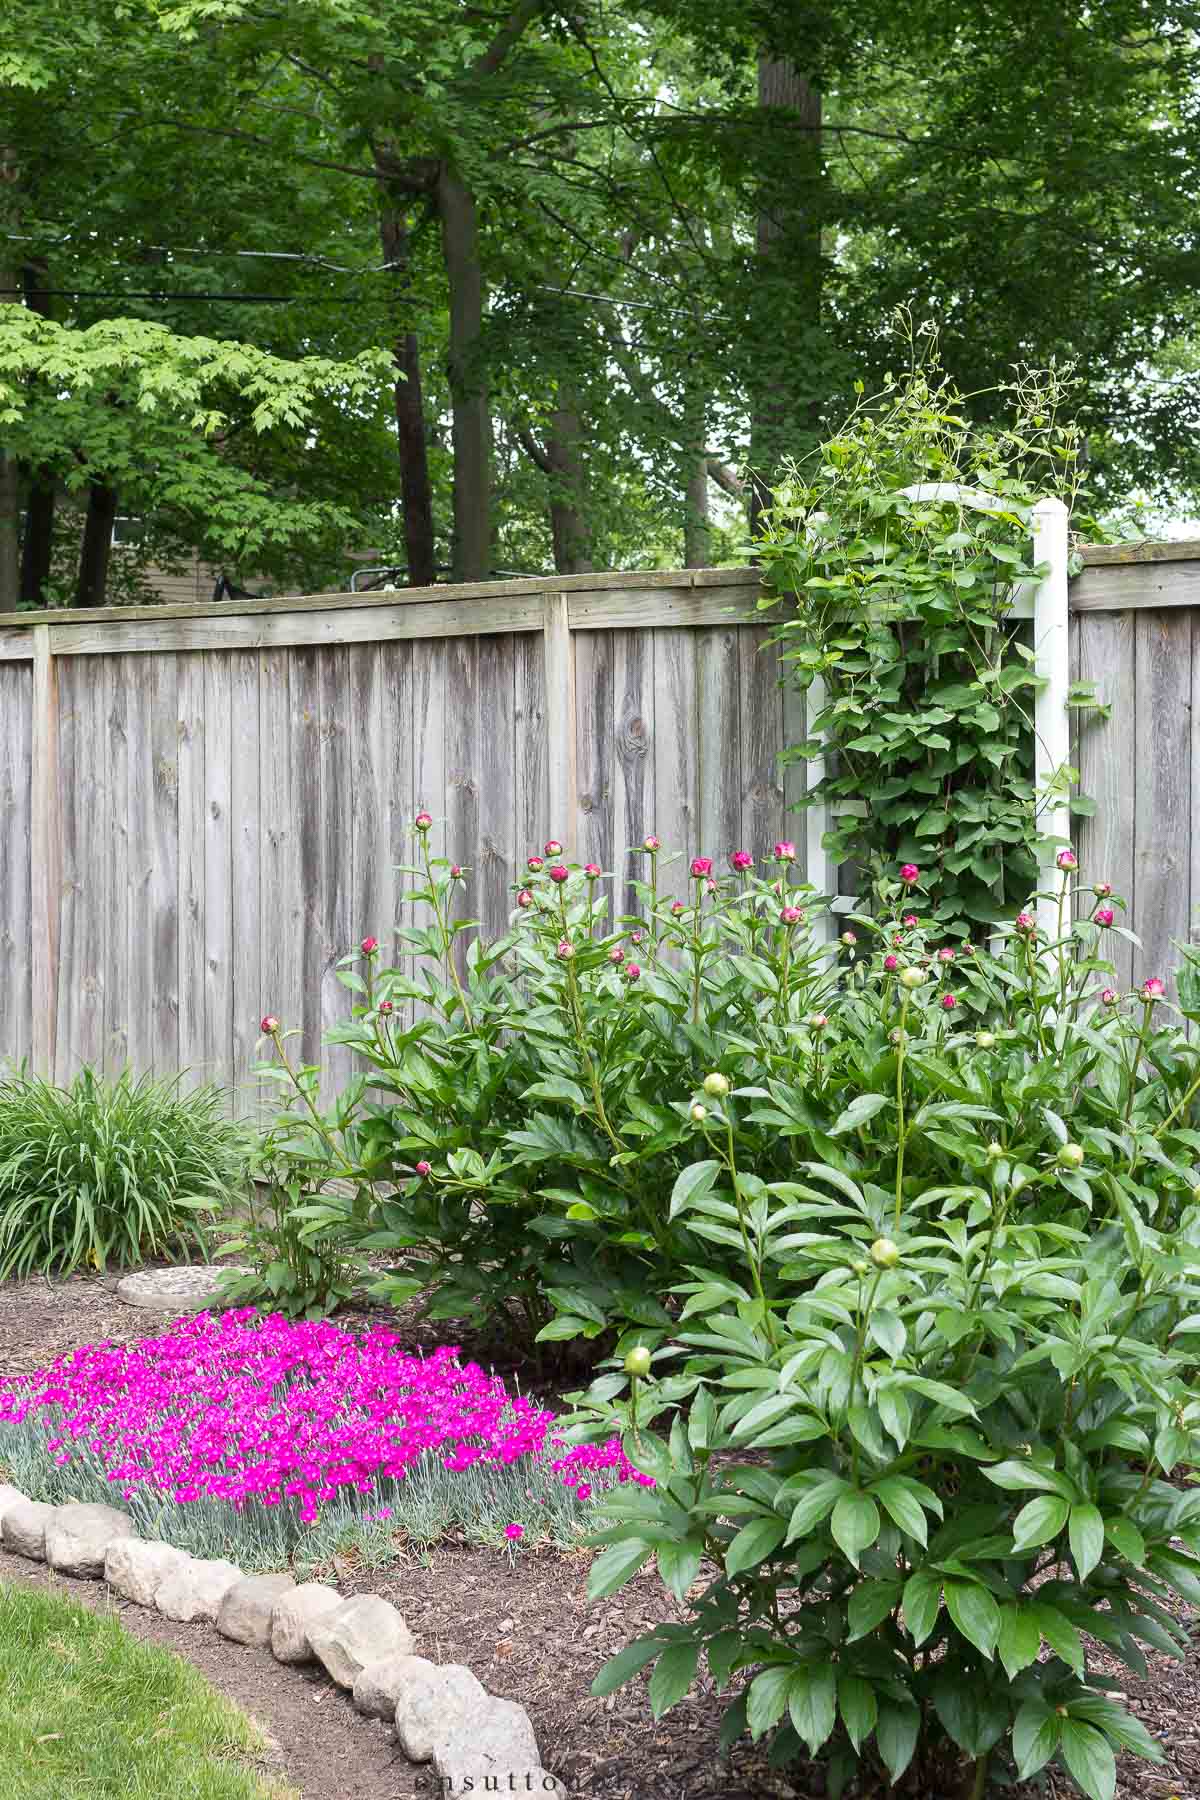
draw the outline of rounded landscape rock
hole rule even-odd
[[[176,1315],[187,1312],[201,1312],[214,1304],[223,1305],[221,1292],[224,1276],[250,1272],[240,1266],[196,1264],[172,1268],[138,1270],[122,1278],[116,1289],[118,1299],[133,1308]]]

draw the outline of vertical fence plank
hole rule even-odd
[[[445,706],[446,856],[452,862],[472,868],[478,882],[482,863],[480,788],[481,779],[478,704],[479,678],[479,639],[451,639],[447,653]],[[460,979],[466,975],[467,934],[461,934],[452,949]]]
[[[564,594],[546,594],[543,631],[545,712],[548,744],[549,832],[562,839],[568,859],[582,858],[578,836],[575,798],[578,786],[577,737],[577,672],[574,653],[575,643],[569,624],[568,597]]]
[[[233,969],[232,965],[233,873],[232,859],[231,674],[228,654],[217,652],[204,654],[204,719],[205,761],[204,814],[205,958],[204,981],[205,1009],[204,1065],[210,1078],[228,1086],[232,1079]]]
[[[647,834],[656,830],[655,769],[653,751],[653,673],[651,633],[644,630],[625,630],[612,633],[614,718],[613,739],[616,756],[613,789],[613,849],[616,878],[615,899],[618,915],[638,910],[633,881],[646,875],[646,857],[637,850]]]
[[[403,871],[416,860],[412,823],[417,806],[414,797],[413,749],[413,646],[407,643],[386,643],[380,646],[381,757],[384,770],[386,809],[381,818],[381,852],[387,884],[382,898],[379,933],[389,967],[405,967],[396,932],[412,924],[413,907],[402,900],[413,885],[413,877]],[[406,1019],[412,1015],[411,1002],[398,1009]]]
[[[320,1061],[324,951],[321,912],[321,822],[320,701],[318,681],[318,651],[306,648],[292,651],[290,661],[290,757],[293,773],[293,818],[297,850],[295,865],[300,903],[297,976],[300,990],[293,997],[292,1023],[300,1028],[300,1055],[306,1065]]]
[[[260,779],[260,657],[256,651],[239,651],[230,654],[231,719],[230,836],[233,889],[231,917],[231,1058],[235,1109],[240,1115],[254,1111],[256,1103],[252,1070],[258,1054],[259,1022],[265,1008],[262,980],[261,848],[262,834]]]
[[[433,815],[434,825],[428,835],[430,852],[435,855],[458,854],[448,849],[446,831],[447,802],[446,729],[448,644],[445,640],[415,641],[412,647],[412,736],[413,812],[424,809]]]
[[[103,1063],[106,1074],[116,1076],[129,1064],[130,977],[129,960],[130,936],[129,781],[129,696],[127,664],[135,658],[118,655],[104,657],[97,671],[103,691],[106,750],[103,757],[97,809],[107,828],[107,880],[104,923],[103,984]]]
[[[126,958],[127,1012],[127,1056],[130,1068],[137,1076],[149,1071],[153,1062],[152,1037],[154,933],[151,887],[155,855],[153,809],[152,688],[154,659],[142,655],[121,658],[120,680],[124,692],[128,782],[126,823],[128,903]]]
[[[795,844],[797,857],[794,867],[796,880],[808,880],[807,836],[808,832],[807,810],[803,804],[808,782],[807,763],[798,757],[782,763],[783,809],[782,838]],[[801,745],[806,739],[806,702],[804,694],[791,676],[789,663],[781,662],[782,685],[779,700],[781,716],[781,742],[785,750]]]
[[[1144,948],[1134,959],[1133,972],[1135,983],[1153,975],[1168,976],[1177,957],[1172,944],[1187,940],[1189,924],[1191,797],[1191,620],[1187,610],[1146,612],[1137,617],[1135,628],[1135,692],[1141,744],[1134,772],[1134,864],[1135,926]]]
[[[152,660],[150,697],[152,778],[150,842],[152,852],[149,923],[153,939],[150,1050],[150,1066],[158,1075],[174,1075],[180,1068],[179,944],[180,940],[179,883],[180,826],[179,805],[178,658],[173,654],[165,654]]]
[[[779,759],[782,744],[778,652],[768,645],[770,628],[759,626],[741,626],[738,633],[742,781],[740,843],[731,847],[748,849],[758,863],[783,834],[784,796]]]
[[[563,746],[551,740],[547,709],[544,639],[529,632],[514,635],[514,742],[515,850],[513,880],[518,879],[526,857],[547,838],[551,830],[561,828],[551,817],[548,768],[551,759],[563,753]],[[565,808],[561,829],[578,837],[578,782],[571,756],[572,782],[559,803]],[[573,841],[564,835],[564,844]],[[574,743],[573,729],[569,741]]]
[[[202,1084],[212,1076],[206,1060],[205,1009],[206,906],[205,877],[205,706],[204,655],[200,652],[181,653],[177,663],[177,709],[176,713],[177,763],[178,868],[177,879],[179,1032],[179,1059],[187,1090]]]
[[[319,653],[318,674],[320,709],[320,920],[322,943],[321,1030],[345,1023],[350,1016],[351,996],[338,977],[337,962],[352,948],[350,920],[350,860],[345,828],[351,817],[351,770],[349,668],[347,647],[323,647]],[[324,1044],[320,1062],[333,1093],[343,1086],[353,1070],[352,1052],[342,1046]]]
[[[1080,821],[1076,831],[1084,882],[1111,881],[1115,894],[1126,901],[1127,911],[1117,918],[1137,930],[1138,904],[1134,888],[1135,755],[1137,740],[1137,716],[1135,710],[1135,641],[1133,613],[1096,613],[1077,615],[1078,679],[1095,684],[1097,696],[1112,708],[1109,720],[1079,715],[1077,762],[1080,793],[1096,801],[1096,815]],[[1104,945],[1104,952],[1116,966],[1119,987],[1129,987],[1134,973],[1133,947],[1115,934]]]
[[[273,1015],[287,1031],[301,1023],[301,952],[304,912],[300,865],[297,793],[298,779],[293,728],[290,673],[293,653],[287,650],[259,652],[259,724],[258,733],[260,821],[259,882],[260,978],[261,1015]],[[253,1096],[253,1107],[261,1114],[271,1108],[275,1098],[269,1083],[260,1083]],[[259,1037],[252,1048],[256,1060],[270,1060],[270,1046]]]
[[[352,645],[348,652],[350,750],[351,756],[350,828],[350,937],[353,944],[374,935],[381,947],[376,966],[390,958],[388,855],[386,819],[390,803],[388,773],[384,768],[380,645]]]
[[[3,1026],[0,1050],[16,1063],[29,1056],[35,1073],[54,1078],[58,1004],[62,862],[60,801],[58,676],[48,627],[35,627],[33,668],[23,663],[10,664],[3,670],[0,734],[3,744],[2,802],[3,806],[0,892],[3,896]]]
[[[703,628],[697,632],[697,737],[699,749],[699,850],[717,862],[736,846],[742,823],[742,795],[740,739],[739,654],[737,627]]]
[[[486,935],[497,936],[506,926],[518,850],[515,779],[515,651],[517,635],[479,637],[476,697],[477,752],[479,771],[477,865],[464,901],[462,888],[456,894],[456,911],[479,919]]]
[[[696,647],[694,633],[685,629],[660,629],[653,632],[653,687],[654,829],[670,859],[660,865],[659,888],[662,895],[685,900],[688,892],[687,861],[697,848],[699,759],[696,727],[697,709]]]
[[[618,849],[613,836],[613,791],[614,779],[612,634],[598,631],[573,632],[576,708],[576,766],[578,793],[576,856],[581,862],[595,861],[607,874],[616,870]],[[597,892],[607,901],[610,922],[614,913],[613,879],[607,878]],[[551,769],[553,765],[554,736],[551,732]],[[558,829],[551,811],[551,829]]]
[[[74,908],[76,957],[73,972],[67,977],[67,1074],[73,1074],[84,1065],[102,1068],[104,1057],[104,1010],[108,865],[112,841],[105,788],[107,778],[108,730],[105,703],[106,671],[102,659],[81,657],[69,665],[74,680],[75,722],[72,780],[76,829]]]

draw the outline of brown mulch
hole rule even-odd
[[[402,1610],[425,1656],[468,1664],[492,1694],[520,1701],[530,1712],[546,1765],[572,1793],[604,1800],[820,1800],[825,1790],[820,1768],[769,1769],[765,1749],[742,1741],[727,1760],[717,1756],[722,1701],[703,1675],[686,1698],[657,1723],[651,1717],[643,1677],[604,1701],[590,1696],[591,1680],[608,1657],[651,1626],[684,1615],[654,1574],[644,1571],[617,1594],[594,1605],[586,1601],[587,1554],[519,1551],[512,1560],[494,1551],[446,1543],[424,1553],[400,1547],[395,1564],[373,1572],[341,1558],[327,1574],[344,1593],[376,1591]],[[209,1627],[173,1624],[150,1611],[117,1603],[130,1631],[186,1655],[219,1688],[259,1721],[275,1745],[263,1769],[298,1788],[303,1800],[407,1800],[439,1790],[431,1771],[407,1764],[385,1727],[358,1717],[346,1697],[315,1670],[282,1669],[268,1654],[227,1643]],[[125,1308],[115,1297],[116,1275],[0,1284],[0,1377],[32,1370],[85,1342],[136,1340],[158,1329],[158,1315]],[[1200,1645],[1181,1663],[1154,1655],[1148,1680],[1138,1681],[1099,1650],[1092,1663],[1117,1678],[1130,1706],[1165,1749],[1163,1765],[1120,1758],[1117,1800],[1200,1800]],[[101,1584],[66,1581],[33,1564],[0,1553],[0,1579],[57,1583],[95,1607],[111,1603]],[[1050,1771],[1044,1786],[1007,1792],[1065,1800],[1075,1791],[1060,1771]],[[410,1319],[357,1308],[337,1320],[352,1329],[387,1318],[410,1335]],[[911,1800],[950,1800],[928,1792]]]

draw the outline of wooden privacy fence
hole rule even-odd
[[[613,904],[624,911],[643,861],[626,853],[651,830],[669,847],[724,857],[734,847],[762,855],[779,835],[796,839],[802,873],[812,833],[797,811],[804,767],[779,768],[778,751],[804,734],[803,702],[784,686],[755,610],[756,578],[749,570],[555,577],[432,590],[45,615],[0,617],[0,1053],[66,1079],[82,1065],[173,1072],[235,1085],[249,1107],[260,1016],[268,1010],[301,1029],[300,1054],[315,1061],[323,1027],[345,1017],[350,1000],[333,973],[338,957],[369,932],[388,950],[414,850],[408,827],[421,805],[434,815],[433,849],[469,867],[463,910],[499,931],[526,854],[555,835],[573,856],[615,871]],[[1115,709],[1111,724],[1087,726],[1077,744],[1084,785],[1101,807],[1081,831],[1084,866],[1125,893],[1148,946],[1143,961],[1121,953],[1129,975],[1167,967],[1170,938],[1186,938],[1200,897],[1200,807],[1192,834],[1193,763],[1200,775],[1200,736],[1190,724],[1200,661],[1191,644],[1200,606],[1200,544],[1091,552],[1071,594],[1073,673],[1096,681]],[[342,1072],[341,1052],[324,1052],[331,1074]],[[682,887],[682,861],[665,878]]]

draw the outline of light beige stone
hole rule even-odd
[[[311,1626],[309,1634],[312,1650],[333,1680],[344,1688],[350,1689],[364,1666],[388,1656],[410,1654],[414,1647],[412,1635],[399,1612],[378,1596],[366,1594],[352,1597]]]
[[[245,1577],[225,1593],[216,1620],[217,1630],[231,1641],[262,1647],[270,1645],[273,1613],[279,1600],[296,1585],[289,1574],[280,1573]]]
[[[334,1589],[321,1583],[304,1583],[295,1587],[277,1602],[272,1616],[271,1631],[271,1648],[277,1660],[290,1664],[311,1660],[314,1656],[309,1637],[309,1627],[324,1618],[342,1604],[342,1596]]]

